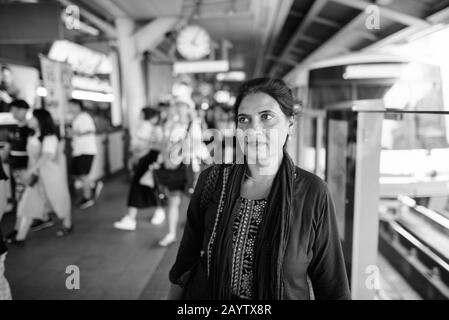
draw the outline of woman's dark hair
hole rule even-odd
[[[141,111],[143,114],[145,120],[150,120],[157,116],[158,120],[160,119],[160,111],[151,107],[143,107]]]
[[[46,136],[55,135],[59,138],[59,133],[57,128],[50,113],[47,110],[43,109],[35,109],[33,112],[33,116],[37,119],[39,126],[41,135],[40,135],[39,139],[42,140]]]
[[[19,99],[15,99],[17,100],[13,100],[10,104],[10,107],[16,107],[16,108],[28,110],[30,107],[26,101]]]
[[[277,101],[283,113],[288,117],[296,116],[299,113],[295,106],[295,103],[291,89],[287,86],[283,80],[279,79],[269,78],[265,77],[263,78],[258,78],[250,80],[244,83],[240,88],[234,105],[235,117],[237,122],[238,109],[243,99],[247,96],[251,94],[259,93],[263,93],[267,94]]]

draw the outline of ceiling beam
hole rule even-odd
[[[303,18],[305,15],[305,13],[295,10],[291,10],[288,15],[291,16],[298,18]]]
[[[268,32],[266,41],[263,50],[260,51],[257,58],[253,76],[254,77],[262,76],[264,64],[266,58],[266,53],[271,52],[273,47],[281,32],[283,26],[288,16],[291,7],[293,3],[293,0],[279,0],[276,5],[275,10],[271,11],[274,17],[271,27],[268,28]]]
[[[318,14],[327,2],[327,0],[316,0],[308,11],[295,33],[290,39],[287,44],[280,56],[280,60],[281,60],[287,57],[288,52],[295,44],[300,38],[304,33],[306,29]],[[276,65],[275,63],[271,69],[270,74],[273,75],[276,70]]]
[[[371,2],[364,0],[330,0],[353,8],[355,8],[364,11],[368,6],[372,6],[374,5],[379,8],[380,15],[384,17],[408,26],[429,26],[430,22],[415,16],[398,11],[378,4],[374,4]]]
[[[294,66],[298,64],[298,61],[292,60],[294,59],[285,58],[281,59],[278,57],[271,55],[267,55],[267,59],[270,60],[272,60],[280,63]]]
[[[321,45],[321,41],[318,39],[308,36],[304,34],[300,34],[297,38],[297,40],[303,40],[310,43],[319,45],[320,43]]]
[[[360,36],[371,41],[375,42],[379,40],[379,37],[372,33],[368,31],[364,30],[359,30],[355,32],[355,33]]]
[[[300,54],[307,54],[308,52],[302,49],[300,49],[296,47],[292,48],[289,50],[293,53]]]
[[[364,48],[363,51],[370,51],[379,49],[384,46],[402,41],[410,37],[419,32],[421,32],[427,28],[420,26],[410,26],[403,29],[378,41],[375,43]],[[435,25],[441,23],[445,23],[449,22],[449,7],[447,7],[427,17],[425,19]]]
[[[338,29],[342,27],[343,25],[337,22],[333,21],[329,19],[324,18],[317,16],[314,19],[314,21],[327,26]]]
[[[96,27],[103,31],[108,37],[115,38],[116,36],[116,31],[115,27],[97,16],[93,14],[89,11],[77,5],[71,1],[67,0],[58,0],[62,5],[67,6],[74,5],[78,7],[80,11],[80,15],[90,22],[91,23]]]
[[[94,0],[103,7],[108,13],[116,18],[121,17],[129,17],[128,13],[121,7],[111,0]]]
[[[304,71],[307,67],[309,65],[315,61],[323,58],[329,55],[329,50],[334,50],[341,47],[344,40],[348,38],[348,34],[352,33],[359,28],[361,24],[363,24],[366,18],[366,14],[364,12],[360,13],[341,29],[336,33],[332,37],[326,41],[318,48],[298,64],[284,77],[286,81],[290,83],[295,81],[294,76]]]

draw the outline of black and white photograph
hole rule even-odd
[[[449,0],[0,0],[0,300],[164,300],[144,310],[184,319],[259,317],[277,317],[302,307],[282,304],[277,300],[362,300],[366,301],[449,300]]]

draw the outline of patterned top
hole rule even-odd
[[[253,266],[254,246],[257,234],[258,228],[262,220],[264,210],[267,202],[265,199],[259,200],[252,200],[241,198],[241,206],[233,225],[233,252],[232,265],[231,286],[233,295],[237,296],[244,299],[252,299],[253,270]]]

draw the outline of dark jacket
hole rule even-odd
[[[309,277],[313,288],[313,295],[315,299],[350,299],[349,286],[340,241],[338,234],[335,210],[327,185],[318,176],[296,167],[293,201],[294,212],[287,247],[283,264],[284,282],[284,299],[299,300],[310,299],[312,295],[308,282]],[[186,299],[208,299],[207,292],[206,254],[202,254],[206,249],[213,227],[221,190],[222,176],[218,180],[217,185],[204,216],[199,212],[201,192],[210,168],[202,172],[198,180],[197,187],[191,199],[187,214],[187,221],[175,264],[170,271],[169,277],[171,282],[185,287],[184,293]]]

